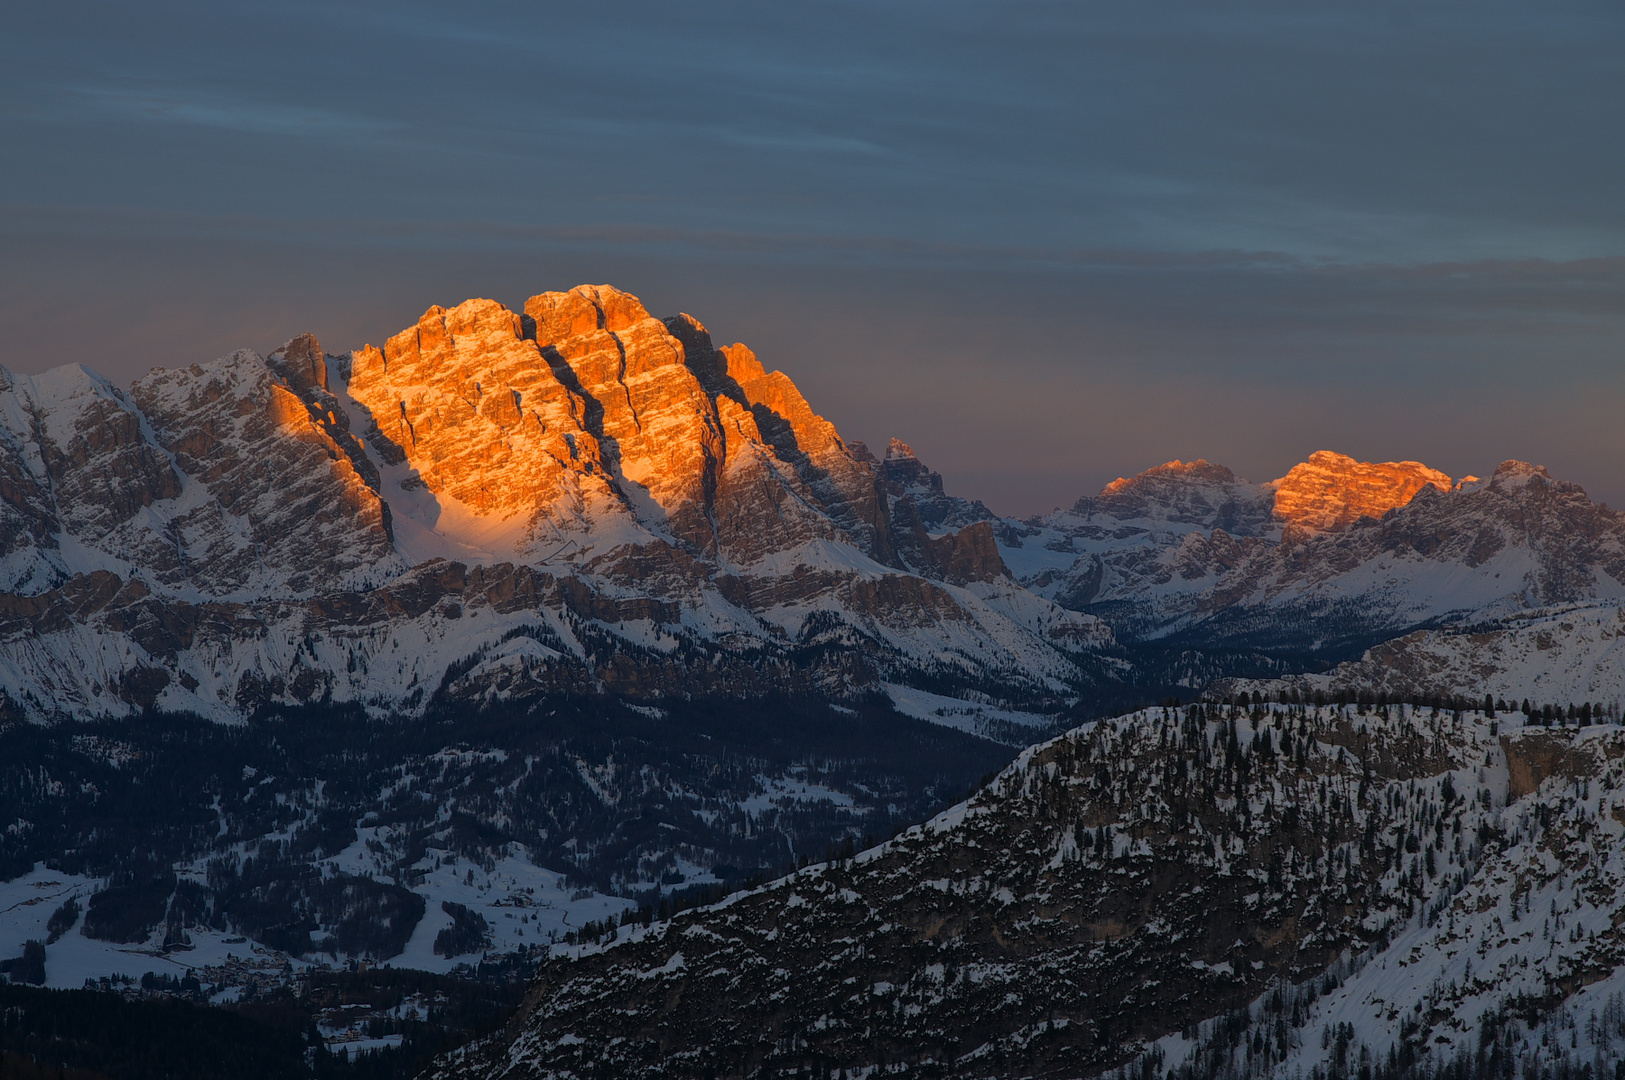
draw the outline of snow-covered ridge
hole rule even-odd
[[[77,365],[30,377],[0,373],[0,688],[12,710],[35,718],[181,709],[229,720],[268,706],[353,701],[384,712],[421,710],[439,693],[508,700],[544,692],[753,693],[775,682],[822,695],[881,693],[886,683],[1022,714],[1056,715],[1091,689],[1116,682],[1199,687],[1241,655],[1255,675],[1329,663],[1415,629],[1473,624],[1555,605],[1625,602],[1625,519],[1536,467],[1507,461],[1486,481],[1456,482],[1416,462],[1367,463],[1322,450],[1278,480],[1254,485],[1207,461],[1163,464],[1043,520],[1012,522],[947,492],[943,480],[897,439],[881,459],[842,438],[792,384],[742,345],[719,347],[692,316],[654,319],[635,298],[604,285],[533,296],[521,313],[485,299],[434,309],[381,346],[333,356],[305,334],[265,358],[250,352],[145,375],[127,393]],[[619,678],[604,669],[610,641],[632,656],[685,656],[679,672]],[[539,652],[508,644],[530,625],[546,628]]]
[[[1264,682],[1237,682],[1236,689],[1259,689],[1273,697],[1283,688],[1301,692],[1440,695],[1478,699],[1487,694],[1514,702],[1530,701],[1535,707],[1589,703],[1617,712],[1625,697],[1625,606],[1610,604],[1567,604],[1533,609],[1461,627],[1416,632],[1372,647],[1359,660],[1343,663],[1326,674],[1311,674]]]
[[[1073,608],[1104,616],[1121,639],[1339,656],[1420,627],[1473,623],[1557,604],[1617,602],[1625,598],[1625,515],[1591,502],[1582,489],[1523,462],[1504,461],[1486,482],[1470,477],[1458,483],[1416,462],[1371,464],[1320,451],[1279,480],[1255,486],[1208,462],[1168,463],[1040,520],[1003,523],[999,552],[1022,585]]]

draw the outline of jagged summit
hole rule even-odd
[[[1274,489],[1273,513],[1295,537],[1339,530],[1363,517],[1378,518],[1391,509],[1405,506],[1425,487],[1448,492],[1455,486],[1449,475],[1414,461],[1367,463],[1333,451],[1317,451],[1270,486]]]
[[[748,563],[770,550],[816,540],[848,541],[884,561],[886,546],[875,478],[781,372],[768,372],[743,344],[715,349],[703,324],[688,315],[656,320],[634,296],[604,285],[531,296],[520,315],[491,300],[471,300],[451,309],[430,308],[414,327],[355,353],[347,389],[381,458],[408,471],[399,483],[433,497],[425,526],[442,532],[440,502],[472,518],[508,521],[513,553],[526,557],[570,541],[578,549],[617,543],[630,536],[670,537],[697,550]]]
[[[1019,535],[1001,537],[1001,554],[1024,585],[1076,609],[1105,616],[1120,637],[1147,640],[1169,637],[1208,647],[1290,650],[1309,647],[1334,660],[1350,659],[1377,642],[1423,627],[1480,621],[1555,603],[1613,603],[1625,598],[1625,516],[1590,501],[1580,486],[1553,479],[1544,468],[1521,462],[1504,462],[1487,482],[1468,476],[1458,481],[1417,461],[1367,462],[1321,450],[1277,480],[1254,485],[1206,462],[1171,462],[1111,485],[1068,510],[1027,522]]]
[[[1073,519],[1119,522],[1144,519],[1161,522],[1164,527],[1197,525],[1208,528],[1221,528],[1235,535],[1251,535],[1267,527],[1269,514],[1266,490],[1236,476],[1229,468],[1200,459],[1187,463],[1177,459],[1151,468],[1131,478],[1119,478],[1106,485],[1097,496],[1081,498],[1065,515]]]
[[[1374,463],[1361,461],[1334,451],[1320,450],[1276,480],[1256,485],[1238,477],[1230,468],[1200,459],[1188,462],[1175,459],[1128,478],[1121,477],[1106,485],[1097,496],[1081,498],[1070,512],[1076,516],[1103,514],[1119,519],[1159,518],[1172,523],[1197,524],[1241,535],[1254,535],[1282,527],[1296,538],[1343,529],[1362,517],[1380,517],[1389,510],[1406,505],[1425,486],[1448,492],[1455,486],[1448,475],[1413,461]]]

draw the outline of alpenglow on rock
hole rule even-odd
[[[636,298],[606,285],[534,295],[519,313],[488,299],[435,308],[384,344],[334,356],[305,334],[265,358],[245,350],[214,362],[152,371],[126,392],[77,365],[30,377],[0,373],[0,686],[11,710],[37,717],[121,714],[154,706],[228,719],[273,706],[352,701],[378,711],[420,710],[435,698],[507,702],[542,693],[701,694],[815,693],[827,697],[896,691],[919,707],[911,683],[942,694],[963,686],[1040,724],[1100,672],[1094,655],[1112,639],[1101,622],[1030,594],[1008,577],[986,523],[926,531],[909,493],[889,491],[883,468],[845,443],[781,372],[769,371],[744,344],[717,348],[694,317],[652,318]]]

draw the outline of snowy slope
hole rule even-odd
[[[1298,676],[1266,683],[1239,682],[1236,688],[1268,690],[1295,688],[1302,692],[1385,692],[1389,694],[1440,694],[1480,700],[1486,694],[1515,703],[1527,700],[1537,706],[1591,703],[1617,709],[1625,696],[1625,607],[1609,604],[1542,608],[1458,629],[1416,632],[1372,647],[1358,660],[1341,664],[1328,673]]]
[[[1030,590],[1107,619],[1121,639],[1337,655],[1422,626],[1477,622],[1556,604],[1617,602],[1625,597],[1625,516],[1589,501],[1583,490],[1522,462],[1505,461],[1486,482],[1471,477],[1457,484],[1415,462],[1373,465],[1321,451],[1277,481],[1251,486],[1219,466],[1175,462],[1113,485],[1071,509],[1025,523],[1007,522],[1000,531],[1000,555]]]

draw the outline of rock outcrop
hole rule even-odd
[[[1105,617],[1122,639],[1179,642],[1182,647],[1265,650],[1343,660],[1374,644],[1423,627],[1479,622],[1557,604],[1617,602],[1625,598],[1625,515],[1591,502],[1577,485],[1555,480],[1541,467],[1505,461],[1486,482],[1471,478],[1454,485],[1444,474],[1414,462],[1367,464],[1323,450],[1272,483],[1254,486],[1207,462],[1173,462],[1112,485],[1068,510],[1000,532],[1001,553],[1021,583],[1066,605]]]

